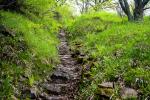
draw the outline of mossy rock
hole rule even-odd
[[[106,82],[98,85],[97,95],[103,96],[106,97],[111,97],[113,94],[114,93],[113,84],[112,82]]]
[[[113,93],[113,89],[109,88],[105,88],[101,89],[98,89],[98,92],[97,93],[102,96],[109,97],[111,97]]]

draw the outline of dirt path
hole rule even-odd
[[[79,80],[80,80],[81,72],[81,67],[72,56],[70,51],[66,37],[66,35],[64,31],[61,31],[59,34],[59,38],[61,42],[59,48],[59,54],[61,61],[61,62],[58,66],[54,72],[51,77],[51,80],[45,84],[44,85],[45,90],[47,95],[42,96],[41,94],[40,99],[45,100],[74,100],[75,94],[77,93]]]

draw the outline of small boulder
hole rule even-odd
[[[121,95],[122,99],[128,99],[135,98],[135,100],[138,96],[138,92],[134,89],[125,87],[121,89]]]
[[[102,96],[107,97],[111,97],[113,93],[113,82],[105,82],[103,83],[98,85],[99,89],[98,90],[98,96],[99,94],[102,98]]]

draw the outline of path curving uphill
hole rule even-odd
[[[60,42],[59,50],[59,54],[61,62],[57,67],[53,74],[52,73],[51,79],[50,81],[44,84],[44,86],[43,86],[46,92],[46,95],[42,94],[41,96],[40,94],[40,100],[74,100],[75,96],[77,93],[78,89],[79,81],[81,77],[81,67],[73,57],[72,57],[70,49],[68,45],[67,38],[66,40],[66,35],[64,31],[62,31],[59,33],[59,37],[61,44]]]

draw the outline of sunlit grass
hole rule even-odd
[[[94,60],[92,61],[88,61],[87,59],[87,63],[91,62],[93,65],[88,73],[92,76],[89,77],[93,79],[90,83],[88,79],[83,81],[85,82],[81,88],[81,96],[84,100],[85,99],[89,96],[93,95],[97,90],[98,83],[99,84],[103,81],[115,81],[116,76],[121,76],[125,82],[126,86],[133,87],[134,87],[138,84],[139,85],[139,89],[144,93],[144,97],[148,96],[150,92],[150,84],[146,84],[150,82],[150,72],[148,69],[150,65],[150,31],[150,21],[148,17],[147,18],[146,17],[144,22],[140,23],[131,23],[126,21],[126,18],[121,18],[116,15],[102,12],[103,13],[94,14],[90,14],[84,15],[80,17],[74,22],[72,26],[68,28],[69,32],[70,32],[69,37],[70,35],[70,45],[75,45],[71,48],[75,50],[76,43],[80,43],[81,47],[82,48],[76,48],[87,55]],[[137,83],[136,84],[136,79],[138,79],[145,82],[142,83]],[[96,29],[92,30],[93,27],[99,27]],[[98,29],[102,29],[102,31],[97,31]],[[95,20],[96,17],[96,22],[92,20]],[[89,25],[89,30],[88,28]],[[142,86],[144,85],[145,87]]]
[[[45,30],[41,27],[43,27],[42,24],[36,24],[31,21],[20,15],[8,12],[0,12],[2,13],[2,17],[4,17],[2,21],[2,24],[9,29],[12,29],[10,30],[14,31],[14,35],[16,33],[21,33],[23,34],[28,45],[31,50],[34,50],[35,55],[42,56],[53,57],[57,55],[56,44],[57,46],[58,42],[56,38],[57,37],[53,37],[55,36],[47,30]]]
[[[40,19],[41,18],[37,17],[37,22],[35,22],[20,14],[14,12],[4,11],[0,11],[1,15],[1,19],[0,22],[6,30],[6,32],[11,32],[9,33],[13,35],[9,37],[2,36],[1,39],[2,39],[0,45],[1,45],[0,52],[2,53],[6,52],[10,55],[6,56],[6,58],[1,61],[0,60],[1,65],[0,69],[1,71],[0,78],[2,81],[2,87],[0,84],[0,99],[2,98],[11,99],[11,95],[14,95],[14,89],[17,89],[18,93],[20,93],[18,96],[21,94],[21,90],[20,90],[19,86],[26,86],[30,87],[34,86],[37,81],[41,82],[48,74],[49,76],[54,66],[59,62],[58,55],[57,47],[59,42],[57,38],[57,34],[59,25],[54,19],[50,18],[45,17]],[[24,75],[25,79],[23,81],[22,78]],[[8,51],[4,49],[7,47]]]

